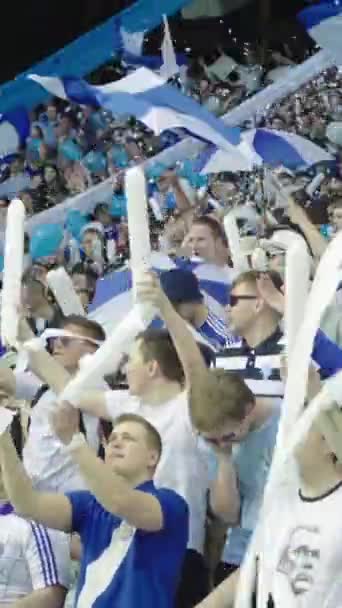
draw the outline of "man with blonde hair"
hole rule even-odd
[[[6,493],[18,513],[48,527],[68,533],[75,532],[79,534],[83,547],[77,593],[76,605],[80,608],[87,606],[127,608],[159,606],[163,608],[173,608],[176,591],[188,540],[188,505],[176,492],[167,488],[156,488],[153,481],[154,474],[162,452],[162,443],[159,433],[148,421],[137,415],[127,414],[116,419],[105,449],[105,463],[98,458],[79,431],[79,412],[69,406],[57,408],[52,418],[52,429],[79,469],[90,491],[75,491],[64,493],[36,492],[17,455],[9,433],[0,434],[0,460]]]

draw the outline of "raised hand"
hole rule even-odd
[[[50,418],[50,422],[52,429],[61,442],[65,445],[68,445],[71,441],[74,435],[79,432],[80,414],[79,410],[76,409],[66,402],[64,402],[60,405],[56,405],[53,413]]]

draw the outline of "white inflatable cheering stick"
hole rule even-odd
[[[64,316],[67,316],[73,314],[84,316],[85,312],[79,297],[75,291],[71,278],[67,273],[64,268],[59,268],[56,270],[51,270],[47,275],[47,282]]]
[[[279,523],[277,531],[272,528],[270,514],[273,510],[290,508],[292,495],[297,489],[297,471],[293,455],[294,448],[304,437],[318,413],[328,407],[333,400],[337,400],[337,395],[342,387],[342,373],[339,374],[325,385],[319,394],[303,412],[307,386],[308,374],[314,338],[319,327],[322,314],[333,298],[340,280],[340,268],[342,260],[342,233],[339,233],[329,245],[318,267],[307,302],[302,323],[289,353],[288,368],[288,375],[277,442],[270,473],[264,496],[264,503],[259,516],[259,522],[248,551],[247,556],[242,568],[239,588],[235,604],[237,608],[249,608],[251,598],[255,583],[255,563],[258,556],[258,608],[264,608],[267,604],[268,596],[271,589],[272,575],[275,567],[273,551],[274,541],[274,534],[280,534]],[[288,294],[291,299],[295,297],[294,284]],[[291,336],[295,326],[291,320],[289,324]],[[301,281],[302,277],[297,275],[293,280]],[[293,311],[293,303],[286,302]]]
[[[17,343],[19,316],[19,311],[21,304],[21,283],[23,270],[24,250],[24,240],[25,208],[21,200],[15,198],[10,204],[8,209],[5,238],[5,252],[4,261],[3,284],[1,306],[1,338],[3,346],[12,347],[17,347]]]
[[[95,354],[84,358],[80,365],[80,370],[67,386],[60,396],[60,401],[66,400],[76,405],[81,391],[97,384],[100,378],[109,373],[115,373],[122,359],[122,354],[137,335],[141,331],[153,320],[154,311],[143,306],[136,302],[136,286],[140,273],[150,268],[151,260],[151,251],[147,210],[146,184],[144,175],[140,168],[131,168],[126,175],[126,185],[128,220],[130,244],[130,254],[135,305],[132,311],[125,317]]]
[[[127,171],[126,176],[126,188],[128,219],[129,240],[130,252],[130,264],[132,273],[133,289],[133,294],[136,302],[136,284],[139,279],[139,275],[151,268],[151,250],[149,226],[147,207],[146,182],[143,171],[139,167],[135,167]]]
[[[237,221],[239,218],[246,219],[246,213],[237,208],[227,212],[224,218],[224,227],[232,260],[234,269],[238,272],[243,272],[249,270],[249,265],[247,257],[243,251],[241,245],[241,240]]]
[[[303,320],[309,292],[311,259],[309,253],[305,240],[299,236],[293,242],[286,251],[285,266],[285,312],[284,317],[285,325],[286,347],[287,356],[289,356],[294,344]]]

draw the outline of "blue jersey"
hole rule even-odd
[[[111,606],[118,608],[172,608],[179,579],[188,540],[188,508],[186,502],[172,490],[156,488],[151,480],[140,485],[137,489],[154,495],[160,503],[163,512],[164,526],[159,532],[148,532],[134,528],[118,517],[105,510],[98,502],[92,494],[86,491],[67,493],[72,506],[72,529],[80,535],[83,547],[83,552],[77,592],[76,608],[107,608]]]
[[[197,328],[198,333],[201,335],[214,347],[216,351],[220,351],[238,342],[240,338],[236,338],[229,330],[224,320],[219,317],[214,313],[208,309],[208,314],[207,318],[201,327]]]

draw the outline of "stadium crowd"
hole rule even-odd
[[[276,442],[286,381],[284,321],[286,281],[286,253],[294,242],[306,243],[312,281],[329,244],[342,228],[342,129],[342,86],[340,70],[331,68],[241,128],[263,127],[304,136],[330,153],[333,160],[298,168],[276,166],[201,175],[196,168],[197,157],[171,167],[156,162],[146,171],[151,243],[154,252],[171,260],[174,268],[141,276],[137,286],[138,301],[157,310],[158,321],[139,333],[113,373],[98,378],[91,390],[81,392],[71,403],[62,396],[69,382],[77,375],[82,357],[95,354],[107,338],[102,325],[89,315],[100,284],[129,267],[130,253],[124,180],[125,170],[183,139],[184,132],[166,133],[157,137],[133,117],[117,118],[95,107],[80,107],[53,99],[32,113],[31,132],[25,147],[2,170],[0,189],[1,224],[4,230],[10,198],[19,196],[29,218],[111,176],[114,190],[111,200],[97,200],[90,213],[70,212],[58,235],[26,235],[19,333],[19,345],[35,340],[35,347],[14,353],[4,348],[0,368],[1,414],[16,414],[0,432],[0,604],[8,608],[60,608],[75,602],[78,607],[226,608],[234,605],[242,565],[258,521]],[[340,401],[335,396],[313,424],[296,453],[296,490],[289,508],[283,510],[281,531],[274,536],[272,586],[264,608],[339,607],[342,600],[341,552],[337,541],[342,490],[340,449],[327,430],[327,417],[334,422],[335,436],[341,432]],[[248,57],[242,67],[221,51],[209,60],[196,60],[174,84],[220,116],[276,77]],[[342,367],[342,316],[339,288],[322,316],[314,339],[305,403],[309,403]],[[48,271],[65,268],[82,306],[82,314],[66,315],[47,282]],[[244,265],[240,267],[224,219],[234,211]],[[203,268],[221,284],[221,296],[207,292]],[[292,62],[272,53],[273,69]]]

